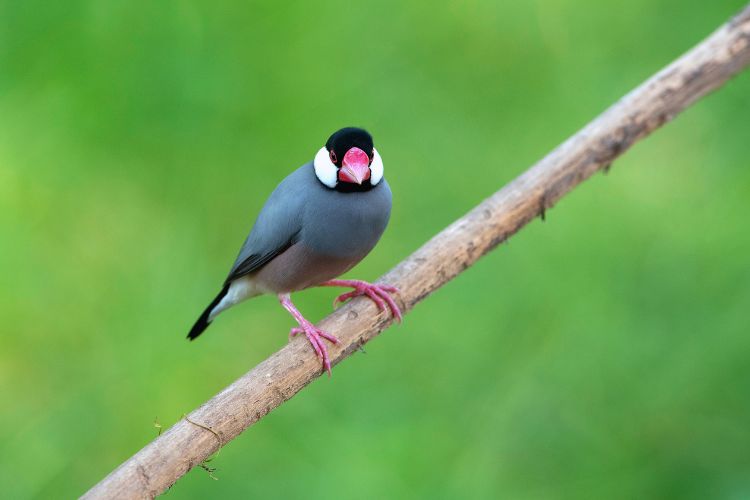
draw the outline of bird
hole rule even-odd
[[[291,293],[317,286],[347,287],[353,289],[335,298],[334,305],[358,296],[365,296],[374,301],[380,311],[388,311],[398,321],[402,321],[402,313],[392,296],[399,292],[394,286],[357,280],[336,279],[360,262],[375,246],[386,229],[391,214],[392,194],[384,175],[383,161],[369,132],[359,127],[345,127],[333,133],[310,161],[295,170],[279,183],[267,199],[228,274],[219,293],[202,313],[186,337],[192,341],[200,335],[219,314],[247,299],[265,294],[274,294],[298,324],[290,330],[289,337],[304,334],[322,363],[322,369],[331,375],[331,362],[324,339],[335,344],[339,339],[320,329],[302,315],[291,300]]]

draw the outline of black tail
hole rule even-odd
[[[229,288],[229,284],[226,284],[218,295],[214,299],[204,311],[193,326],[187,336],[188,339],[192,341],[196,338],[209,326],[210,322],[208,319],[211,312],[214,308],[224,297],[226,295]]]

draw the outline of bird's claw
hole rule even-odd
[[[333,304],[334,308],[340,303],[358,296],[367,296],[375,303],[379,310],[384,311],[387,306],[393,316],[398,322],[402,322],[402,315],[399,307],[390,295],[390,294],[399,292],[397,288],[389,285],[379,284],[371,284],[363,281],[353,280],[349,280],[345,282],[341,282],[341,286],[351,286],[354,290],[342,294],[335,298]]]
[[[331,365],[330,360],[326,346],[322,339],[325,339],[335,344],[338,343],[338,339],[334,336],[325,332],[308,322],[301,323],[299,327],[295,327],[290,330],[289,338],[291,338],[299,334],[304,334],[312,346],[318,358],[322,360],[325,371],[331,376]]]

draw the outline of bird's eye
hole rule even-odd
[[[331,150],[329,153],[330,160],[335,164],[336,162],[337,164],[337,157],[335,151]]]

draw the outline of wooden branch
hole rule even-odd
[[[508,238],[537,216],[541,215],[570,190],[600,169],[607,167],[634,143],[673,118],[692,103],[722,85],[750,63],[750,10],[749,6],[697,46],[627,95],[530,169],[441,232],[383,277],[381,281],[398,287],[400,304],[405,312]],[[84,498],[138,498],[155,496],[262,417],[289,399],[321,374],[321,365],[304,338],[296,338],[138,452],[85,494]],[[380,313],[368,299],[360,298],[342,307],[320,322],[320,327],[338,336],[341,344],[328,346],[333,364],[337,364],[388,326],[391,320],[387,314]]]

